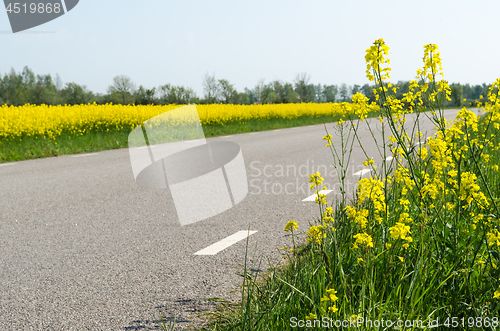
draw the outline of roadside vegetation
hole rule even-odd
[[[443,78],[438,46],[431,44],[424,46],[424,67],[417,71],[417,80],[410,82],[410,88],[401,100],[395,97],[399,87],[391,85],[387,45],[380,38],[366,51],[367,77],[376,83],[375,97],[379,108],[379,121],[364,121],[370,106],[367,98],[361,94],[354,94],[352,103],[367,106],[359,108],[358,119],[347,114],[324,138],[341,181],[342,199],[329,204],[326,195],[317,194],[318,217],[308,229],[299,229],[296,222],[290,220],[284,231],[290,238],[290,246],[283,247],[284,263],[271,267],[266,275],[258,277],[245,262],[242,289],[242,299],[239,305],[226,304],[223,310],[212,314],[210,330],[247,330],[348,329],[370,330],[381,329],[418,330],[432,327],[436,330],[499,330],[500,276],[500,214],[499,135],[500,125],[499,78],[490,86],[482,101],[485,114],[482,118],[464,108],[452,122],[443,117],[443,109],[453,90]],[[345,189],[345,175],[353,147],[359,143],[357,132],[366,123],[376,141],[382,164],[376,164],[366,152],[365,166],[372,168],[372,177],[359,180],[354,199]],[[435,124],[436,133],[422,144],[418,143],[423,137],[416,122],[406,121],[409,113],[418,118],[426,117]],[[310,174],[310,185],[318,191],[323,189],[321,173]],[[342,141],[340,148],[336,145],[334,141]],[[376,132],[375,122],[382,132]]]
[[[0,106],[0,162],[6,162],[69,154],[94,152],[105,150],[128,147],[128,136],[132,129],[153,117],[179,107],[179,105],[105,105],[90,104],[70,106],[27,105],[16,107]],[[205,137],[212,137],[233,134],[278,129],[291,127],[335,122],[344,115],[349,114],[355,115],[363,105],[348,103],[299,103],[297,104],[235,105],[216,104],[196,106]],[[161,123],[166,126],[192,125],[192,123],[168,123]],[[375,117],[375,108],[369,115]]]

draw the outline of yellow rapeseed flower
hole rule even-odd
[[[284,229],[285,232],[290,232],[294,230],[298,230],[298,226],[296,221],[288,221]]]

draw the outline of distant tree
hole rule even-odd
[[[217,103],[219,100],[219,85],[217,80],[216,79],[214,74],[210,75],[207,73],[205,73],[202,84],[204,89],[205,97],[207,103]]]
[[[482,90],[481,95],[484,97],[486,97],[488,93],[489,89],[489,85],[485,83],[483,83],[482,86]]]
[[[336,85],[332,85],[326,86],[326,84],[323,88],[322,94],[323,94],[322,100],[324,100],[324,102],[336,102],[336,98],[338,93],[338,88]]]
[[[8,105],[12,105],[16,106],[23,105],[27,102],[29,96],[28,93],[27,83],[34,84],[34,74],[27,74],[30,70],[26,66],[23,71],[25,75],[17,74],[12,67],[10,73],[5,75],[2,81],[3,99]]]
[[[264,80],[262,77],[258,82],[253,91],[255,96],[255,101],[260,102],[262,102],[262,93],[265,87]]]
[[[191,88],[187,88],[180,86],[174,86],[170,84],[166,84],[159,87],[160,100],[159,101],[163,104],[183,104],[194,103],[196,96],[195,92]]]
[[[250,104],[250,99],[247,93],[244,93],[242,92],[237,94],[237,98],[236,102],[237,104],[246,105]]]
[[[314,95],[314,100],[313,102],[319,103],[323,103],[325,99],[324,100],[323,90],[323,86],[320,84],[316,84],[318,85],[313,85]]]
[[[342,102],[349,102],[350,100],[350,94],[349,87],[344,83],[342,83],[340,87],[340,97]]]
[[[277,97],[276,93],[275,92],[271,90],[266,96],[263,103],[270,104],[276,103]]]
[[[64,104],[72,105],[85,104],[90,103],[92,97],[92,93],[88,91],[85,85],[79,85],[73,82],[71,82],[66,84],[64,88],[61,91],[61,96]]]
[[[311,92],[311,88],[309,83],[310,79],[310,75],[309,75],[305,73],[301,73],[297,74],[294,81],[295,87],[295,92],[297,93],[300,102],[307,102],[310,98]]]
[[[275,95],[275,98],[274,103],[287,103],[286,96],[285,86],[283,84],[280,80],[274,80],[274,81],[270,83],[270,87],[273,91]]]
[[[268,96],[273,90],[270,86],[266,85],[265,84],[260,92],[260,101],[263,105],[264,104],[268,102]]]
[[[244,89],[244,93],[245,93],[248,99],[248,104],[253,104],[258,101],[255,94],[254,90],[248,89],[250,88],[245,87]]]
[[[272,84],[267,84],[269,85],[265,85],[261,93],[261,100],[262,104],[275,103],[277,99],[277,96],[275,92],[274,91]]]
[[[473,88],[473,92],[472,99],[477,100],[478,100],[482,92],[482,89],[481,85],[475,85]]]
[[[284,87],[285,93],[285,97],[286,103],[297,103],[299,102],[299,98],[293,87],[293,85],[289,83],[286,83]]]
[[[155,96],[156,92],[156,88],[148,89],[144,88],[141,84],[138,89],[135,91],[134,96],[135,100],[135,104],[140,105],[159,104],[158,100]]]
[[[262,90],[263,92],[265,86],[263,77],[257,82],[257,85],[252,89],[245,88],[245,93],[247,93],[250,100],[250,103],[253,104],[256,102],[262,102]]]
[[[63,104],[64,102],[62,97],[61,92],[63,88],[63,84],[60,76],[57,72],[54,79],[54,83],[56,92],[55,104]]]
[[[466,83],[468,84],[463,85],[462,88],[462,97],[469,100],[470,99],[472,99],[473,91],[473,90],[470,85],[470,84]]]
[[[450,85],[451,93],[452,105],[455,106],[460,107],[462,103],[463,99],[463,87],[459,84],[455,84],[455,83]]]
[[[34,73],[31,69],[26,66],[23,68],[22,75],[22,80],[24,84],[24,88],[25,88],[28,90],[32,90],[36,82],[36,77]]]
[[[359,92],[359,93],[361,92],[360,87],[359,85],[355,84],[353,86],[350,94],[352,95],[350,96],[354,95]]]
[[[124,104],[131,103],[134,99],[132,95],[135,90],[135,86],[131,79],[127,76],[123,75],[113,77],[113,84],[109,86],[107,91],[111,95],[118,95],[123,105]]]
[[[42,104],[51,104],[49,105],[55,104],[57,96],[56,93],[56,87],[52,80],[52,78],[50,74],[46,75],[37,75],[35,84],[31,88],[30,99],[30,103],[41,105]]]
[[[56,88],[57,91],[61,91],[63,87],[62,79],[61,78],[59,74],[57,72],[56,75],[54,79],[54,84]]]
[[[228,80],[224,79],[220,79],[219,81],[218,79],[218,89],[221,101],[226,104],[233,104],[237,103],[238,93],[234,87]]]
[[[409,92],[410,81],[398,81],[396,85],[397,87],[396,95],[395,96],[396,98],[401,100],[403,98],[404,94]]]

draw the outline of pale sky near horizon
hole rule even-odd
[[[114,76],[123,74],[129,76],[137,86],[154,87],[167,83],[192,87],[199,96],[203,96],[202,79],[204,73],[215,74],[216,78],[229,80],[240,92],[246,87],[253,88],[261,78],[267,83],[276,79],[291,82],[298,73],[304,72],[310,75],[312,83],[362,85],[369,82],[365,75],[365,51],[377,38],[384,38],[390,49],[391,69],[391,81],[411,80],[422,66],[423,46],[429,43],[436,43],[440,49],[445,77],[450,83],[455,82],[475,84],[490,83],[500,76],[500,39],[495,35],[500,11],[500,1],[369,1],[365,0],[351,1],[188,1],[111,1],[81,0],[75,8],[61,17],[22,33],[12,34],[6,11],[0,13],[0,39],[4,48],[0,55],[0,72],[2,76],[12,68],[19,72],[27,65],[37,74],[59,74],[63,83],[74,82],[85,85],[95,93],[105,93]]]

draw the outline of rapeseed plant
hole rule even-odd
[[[335,313],[342,317],[357,316],[373,319],[407,318],[428,321],[436,316],[491,317],[500,309],[500,305],[490,300],[500,298],[498,261],[500,257],[499,213],[496,204],[500,199],[500,175],[494,163],[500,160],[497,151],[500,147],[498,132],[500,126],[499,79],[494,82],[484,104],[485,117],[481,118],[470,110],[463,108],[451,122],[444,118],[443,102],[450,98],[451,90],[447,81],[443,80],[442,61],[436,44],[424,45],[423,68],[417,71],[417,80],[411,82],[409,92],[400,100],[394,97],[398,87],[390,83],[389,48],[382,39],[378,39],[366,52],[367,78],[378,85],[374,90],[380,111],[379,121],[383,140],[377,144],[381,160],[387,159],[386,147],[394,160],[377,167],[374,158],[361,146],[366,158],[363,165],[371,168],[374,176],[358,180],[354,201],[349,205],[343,192],[341,201],[332,205],[330,214],[335,218],[335,232],[327,232],[322,226],[324,215],[306,232],[308,241],[322,245],[317,253],[328,254],[323,293],[335,283]],[[363,112],[372,107],[362,95],[353,95],[353,103],[360,106],[355,118],[348,116],[337,123],[337,131],[341,132],[342,145],[339,151],[333,144],[335,138],[329,133],[323,138],[332,152],[339,177],[343,176],[349,160],[352,149],[346,148],[355,139],[362,145],[357,135],[363,121],[377,143],[377,136]],[[414,144],[424,138],[418,123],[421,117],[429,120],[436,126],[436,133],[418,146]],[[317,188],[324,179],[317,173],[310,176],[311,188]],[[318,298],[319,302],[329,301],[328,295],[307,292],[308,296]],[[319,316],[331,316],[332,311],[323,307],[314,311]],[[325,204],[326,196],[315,200],[320,206]]]
[[[24,137],[39,136],[53,138],[65,132],[78,135],[82,135],[90,131],[105,132],[112,130],[130,130],[151,118],[177,108],[182,105],[99,105],[95,104],[64,106],[37,105],[11,106],[4,105],[0,107],[0,139],[11,139]],[[299,104],[234,105],[217,104],[205,105],[196,105],[202,125],[225,124],[231,122],[243,122],[251,120],[286,119],[300,118],[304,116],[313,117],[330,116],[335,117],[354,113],[365,114],[364,104],[338,103],[303,103]],[[179,117],[181,118],[170,118],[168,123],[154,123],[158,125],[180,126],[193,124],[189,118]]]
[[[319,216],[304,233],[306,244],[280,272],[273,270],[260,290],[261,296],[252,303],[256,312],[252,330],[291,330],[291,317],[306,320],[326,318],[336,320],[419,320],[426,324],[439,318],[439,330],[449,329],[445,321],[448,316],[465,322],[459,329],[498,330],[500,306],[500,183],[499,164],[500,134],[500,78],[493,82],[482,104],[483,117],[463,108],[451,122],[444,117],[443,102],[450,99],[451,89],[444,77],[441,59],[437,45],[424,45],[423,66],[410,84],[409,91],[400,99],[394,98],[399,87],[390,83],[389,48],[381,38],[366,50],[367,79],[375,82],[376,105],[371,104],[361,95],[353,95],[354,112],[344,111],[345,116],[334,125],[336,136],[327,132],[324,138],[339,179],[340,196],[331,202],[328,196],[319,193],[324,180],[319,172],[309,176],[310,187],[316,192]],[[364,165],[371,169],[371,177],[360,179],[351,200],[348,195],[346,177],[355,141],[364,155]],[[365,128],[370,132],[376,147],[366,150],[358,133]],[[424,131],[420,124],[424,120],[435,127],[435,133],[423,141]],[[364,113],[379,110],[378,118],[367,120]],[[295,236],[295,227],[289,222],[284,228]],[[234,322],[228,329],[242,329]]]

